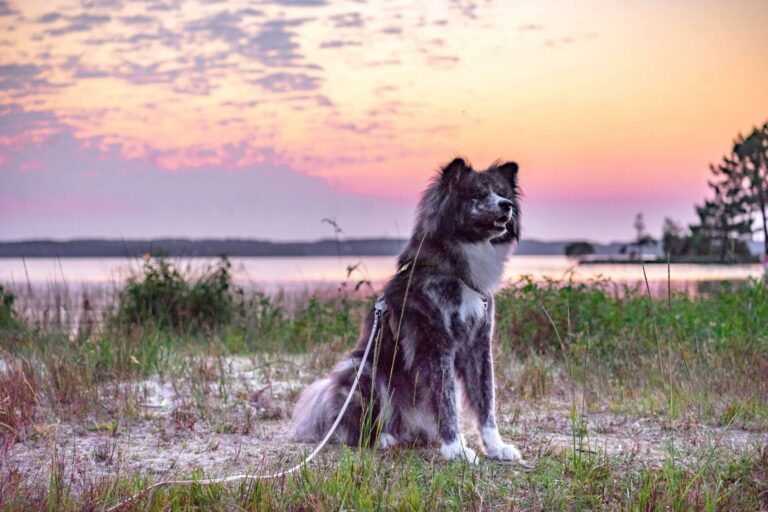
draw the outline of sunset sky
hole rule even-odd
[[[334,218],[349,236],[407,236],[418,194],[438,165],[462,154],[480,168],[499,158],[520,163],[525,238],[586,238],[602,241],[631,238],[634,214],[643,211],[650,231],[658,236],[665,215],[686,223],[693,220],[693,205],[707,194],[708,163],[720,160],[736,135],[768,120],[768,2],[764,0],[537,1],[382,1],[280,0],[270,1],[170,0],[0,0],[0,239],[91,237],[129,238],[165,236],[307,239],[333,235],[323,218]]]

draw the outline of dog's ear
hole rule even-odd
[[[509,182],[514,186],[516,184],[518,171],[519,168],[517,163],[511,161],[496,167],[496,171]]]
[[[464,159],[460,158],[456,158],[441,169],[441,178],[443,183],[449,186],[451,186],[458,182],[463,177],[472,172],[471,168],[466,163]]]

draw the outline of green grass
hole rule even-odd
[[[371,451],[355,451],[344,448],[333,461],[320,462],[284,479],[240,483],[228,486],[220,485],[160,488],[132,504],[138,510],[266,510],[289,511],[374,510],[618,510],[654,511],[721,510],[759,510],[766,505],[764,493],[768,461],[731,457],[724,453],[707,454],[705,462],[690,467],[681,463],[671,451],[658,468],[640,464],[628,466],[626,460],[591,454],[576,460],[569,456],[545,455],[539,459],[534,469],[524,473],[509,464],[488,462],[476,467],[430,459],[404,450],[383,456]],[[83,492],[75,493],[65,475],[54,473],[47,491],[24,488],[11,479],[6,480],[0,510],[91,510],[115,503],[139,492],[153,481],[141,475],[124,475],[118,478],[103,478],[90,482]],[[198,470],[185,475],[191,478],[208,477]]]
[[[525,279],[499,292],[496,309],[496,353],[497,397],[500,404],[515,404],[501,430],[509,437],[525,437],[516,417],[531,408],[560,415],[571,425],[571,446],[560,449],[536,446],[533,471],[488,461],[475,468],[436,460],[434,451],[402,449],[389,453],[330,448],[320,462],[287,479],[243,485],[162,489],[141,502],[139,510],[530,510],[760,510],[768,507],[768,447],[734,454],[713,443],[682,454],[670,446],[662,460],[644,460],[594,447],[591,417],[595,414],[651,419],[683,437],[687,424],[701,424],[713,429],[768,432],[768,285],[763,281],[716,286],[695,297],[679,293],[651,299],[643,288],[620,287],[610,282],[535,282]],[[0,437],[4,451],[46,434],[50,426],[62,421],[113,440],[145,419],[139,392],[115,385],[153,377],[173,384],[185,398],[168,419],[175,433],[190,431],[202,424],[215,433],[253,435],[253,427],[281,416],[280,407],[266,403],[255,413],[248,394],[237,387],[237,374],[227,366],[232,355],[249,355],[271,383],[298,378],[300,368],[315,376],[330,368],[340,353],[355,344],[361,319],[374,300],[344,286],[338,294],[311,296],[302,301],[241,290],[232,285],[228,264],[225,260],[200,276],[185,275],[166,261],[151,261],[117,294],[117,302],[75,332],[63,321],[38,322],[16,315],[13,295],[0,287],[0,348],[4,365],[0,373]],[[138,491],[156,479],[118,467],[108,475],[82,477],[54,449],[45,472],[51,479],[32,481],[7,466],[0,473],[0,509],[98,510]],[[112,460],[114,448],[107,443],[92,455],[98,461]],[[191,468],[176,476],[202,476],[201,469]]]

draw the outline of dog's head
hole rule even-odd
[[[485,171],[478,172],[472,169],[463,159],[457,158],[441,169],[435,180],[425,193],[420,206],[420,219],[425,229],[433,231],[437,234],[455,237],[460,241],[475,242],[481,241],[510,242],[518,239],[520,214],[518,198],[518,185],[517,181],[518,165],[513,162],[493,165]]]

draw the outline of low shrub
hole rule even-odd
[[[155,258],[145,261],[142,274],[130,278],[120,294],[116,318],[119,323],[126,326],[149,326],[161,329],[190,330],[206,330],[230,323],[234,310],[230,269],[231,265],[227,258],[222,257],[217,265],[208,269],[197,279],[184,276],[175,266],[163,258]]]
[[[589,353],[613,360],[616,356],[655,352],[659,340],[672,340],[685,346],[706,343],[718,350],[751,349],[764,346],[768,338],[768,283],[756,280],[736,284],[722,283],[695,297],[674,291],[669,298],[649,298],[643,287],[620,286],[610,281],[598,281],[583,283],[554,281],[536,282],[530,279],[524,279],[498,292],[496,303],[496,318],[497,334],[502,345],[523,356],[532,351],[539,353],[560,353],[560,339],[566,347],[574,347],[581,343],[589,343]]]
[[[15,296],[1,285],[0,286],[0,329],[14,329],[19,327],[19,321],[13,307],[15,300]]]

